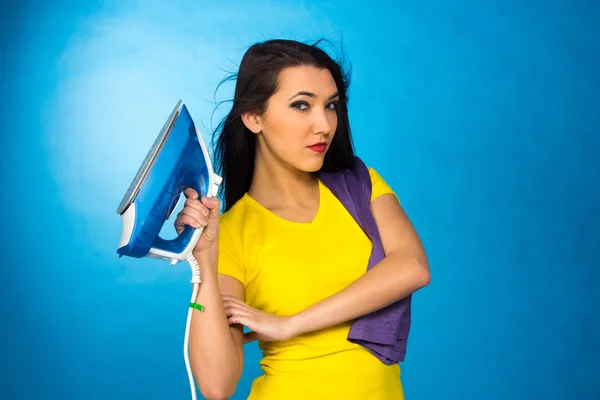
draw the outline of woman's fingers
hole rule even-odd
[[[207,225],[208,221],[208,216],[209,212],[208,208],[199,201],[188,198],[185,203],[184,207],[178,215],[176,225],[180,227],[184,225],[188,224],[196,228]]]
[[[228,302],[224,302],[223,304],[226,316],[241,315],[249,316],[252,312],[252,310],[247,307],[244,307],[238,304]]]
[[[251,317],[244,315],[234,315],[228,318],[229,325],[236,324],[244,325],[244,326],[253,331],[257,329],[256,321]]]
[[[224,306],[248,310],[251,310],[252,308],[246,304],[241,302],[238,302],[226,299],[223,299],[222,302]]]
[[[253,309],[249,306],[240,300],[234,297],[228,296],[223,296],[223,303],[225,314],[228,319],[229,325],[236,324],[241,324],[251,329],[255,328],[254,323],[254,319],[256,316]]]
[[[188,188],[184,190],[184,195],[186,196],[185,207],[190,207],[200,212],[202,215],[207,216],[209,215],[209,211],[215,207],[215,205],[218,205],[218,200],[214,198],[210,198],[204,197],[200,199],[197,192],[193,188]]]
[[[222,300],[225,302],[230,302],[240,304],[249,307],[246,303],[237,297],[233,296],[226,295],[222,295]]]
[[[192,216],[181,213],[180,213],[177,218],[175,222],[175,227],[179,229],[183,229],[186,226],[190,226],[194,228],[200,228],[202,225],[200,221],[193,217]]]
[[[187,208],[184,208],[178,215],[176,222],[176,226],[189,225],[195,228],[199,228],[207,224],[207,219],[195,210]]]
[[[184,204],[184,208],[188,207],[196,211],[197,211],[204,216],[208,216],[209,212],[209,210],[200,200],[196,200],[188,198]]]
[[[242,324],[248,326],[249,322],[248,321],[252,319],[253,319],[251,315],[241,312],[239,310],[235,310],[229,313],[225,313],[228,320],[230,325],[233,324]]]
[[[230,325],[233,324],[241,324],[252,330],[256,330],[258,328],[256,325],[261,313],[248,305],[237,297],[223,295],[222,298],[224,308],[226,316]]]
[[[239,299],[231,296],[222,296],[225,312],[229,325],[240,324],[249,329],[253,333],[247,333],[244,337],[244,343],[248,343],[255,340],[288,340],[294,336],[289,323],[292,320],[288,317],[279,317],[256,309],[249,306]]]
[[[192,208],[186,207],[180,212],[180,214],[179,215],[192,217],[193,218],[197,221],[202,224],[203,220],[205,221],[206,219],[200,212]]]
[[[193,200],[198,199],[198,194],[195,190],[191,188],[188,188],[184,190],[184,195],[188,198],[195,199]]]
[[[207,205],[203,204],[197,192],[193,188],[188,188],[183,191],[186,199],[183,209],[178,214],[175,222],[175,226],[179,233],[186,226],[190,226],[194,228],[200,228],[208,224],[209,209]]]
[[[258,333],[253,331],[249,331],[251,332],[246,332],[243,334],[244,340],[244,344],[245,344],[258,340]]]
[[[223,297],[222,302],[227,315],[231,315],[235,312],[246,315],[249,315],[256,312],[256,310],[249,306],[245,303],[236,298],[227,298]]]

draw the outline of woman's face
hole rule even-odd
[[[336,110],[339,97],[335,82],[329,70],[308,66],[284,68],[279,75],[279,89],[269,98],[265,113],[249,118],[246,124],[251,131],[258,134],[257,146],[257,154],[261,157],[304,172],[316,172],[322,167],[325,155],[334,136],[338,120]]]

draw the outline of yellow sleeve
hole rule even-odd
[[[235,238],[224,223],[220,223],[219,240],[218,273],[230,276],[238,280],[246,287],[246,272],[243,264],[241,255],[242,253],[241,242],[235,240]]]
[[[372,188],[371,201],[380,196],[386,194],[394,194],[398,198],[392,189],[384,180],[373,168],[368,168],[371,179],[372,184]]]

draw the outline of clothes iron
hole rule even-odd
[[[178,261],[184,261],[188,259],[203,230],[187,226],[179,236],[170,240],[163,239],[158,235],[165,221],[169,219],[181,200],[183,190],[190,187],[197,191],[200,196],[216,196],[221,178],[214,173],[206,146],[187,109],[180,100],[167,120],[139,169],[121,202],[117,211],[122,217],[122,237],[117,251],[119,255],[139,258],[148,257],[167,260],[174,264]]]

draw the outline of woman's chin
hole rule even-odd
[[[323,157],[314,157],[313,159],[304,161],[300,167],[299,169],[305,172],[316,172],[320,170],[322,168],[324,161]]]

